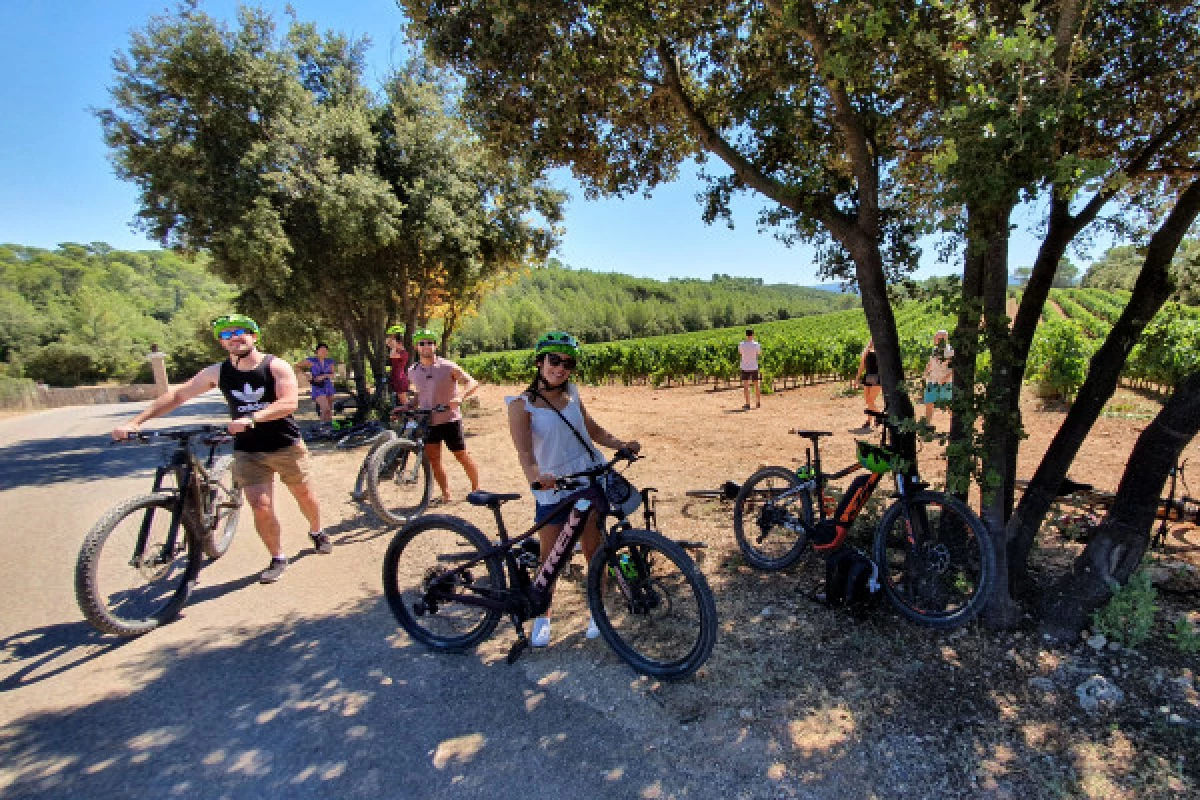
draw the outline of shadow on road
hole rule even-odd
[[[122,673],[135,676],[132,691],[114,693],[74,708],[28,714],[0,728],[0,762],[6,765],[1,783],[5,796],[27,798],[285,797],[289,798],[470,797],[520,796],[528,791],[533,764],[558,797],[675,796],[693,779],[679,774],[661,753],[639,741],[600,708],[545,692],[545,680],[563,680],[561,668],[535,684],[521,669],[483,662],[478,655],[432,654],[395,635],[394,620],[375,598],[353,604],[334,617],[296,619],[249,635],[234,646],[198,642],[161,648],[122,666]]]
[[[58,434],[39,438],[26,438],[0,449],[0,490],[29,486],[41,486],[65,481],[102,479],[127,476],[141,471],[153,469],[162,462],[162,450],[170,444],[142,445],[114,444],[108,434],[75,436]],[[227,417],[225,404],[220,400],[206,398],[189,403],[166,417],[148,424],[146,429],[165,429],[219,420]],[[112,417],[114,425],[133,416],[139,406],[132,405],[127,409],[118,409],[108,413],[87,412],[91,420]]]
[[[55,624],[29,630],[0,639],[0,666],[6,673],[9,666],[18,665],[15,671],[0,679],[0,693],[31,685],[71,670],[120,647],[130,641],[103,635],[82,621]]]

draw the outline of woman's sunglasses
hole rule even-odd
[[[576,359],[568,356],[563,356],[556,353],[549,353],[546,359],[549,365],[555,367],[561,366],[568,370],[574,370],[577,364]]]
[[[251,330],[243,328],[234,328],[220,331],[218,334],[219,339],[224,340],[229,340],[235,337],[254,333]]]

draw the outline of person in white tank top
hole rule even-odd
[[[535,350],[537,374],[531,386],[522,394],[506,398],[510,431],[525,478],[529,484],[553,487],[556,477],[578,472],[598,463],[595,442],[614,449],[624,448],[636,453],[640,450],[640,442],[622,440],[601,427],[588,413],[570,376],[579,354],[578,344],[574,337],[560,332],[550,332],[540,339]],[[534,490],[536,505],[535,523],[550,520],[539,532],[542,554],[549,554],[571,508],[554,515],[554,506],[569,494],[551,489]],[[589,563],[601,539],[593,515],[583,533],[581,542],[585,558]],[[534,647],[544,647],[550,643],[550,624],[548,610],[546,615],[535,619],[530,640]],[[600,633],[590,618],[586,638],[595,638]],[[584,447],[558,413],[566,418],[588,445]]]

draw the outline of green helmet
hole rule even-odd
[[[892,470],[895,456],[889,449],[861,440],[857,440],[857,459],[864,468],[873,473],[882,474]]]
[[[260,329],[257,323],[250,317],[237,313],[232,313],[219,316],[212,321],[211,325],[214,338],[219,341],[219,335],[222,330],[229,328],[241,327],[252,331],[256,336],[260,334]]]
[[[535,349],[535,357],[547,353],[553,352],[565,354],[577,358],[579,357],[579,344],[576,338],[568,333],[560,331],[552,331],[546,333],[537,341]]]
[[[397,336],[402,336],[405,330],[405,326],[397,324],[388,327],[386,331],[386,335]]]
[[[431,340],[437,343],[438,339],[438,336],[432,329],[421,327],[414,331],[412,339],[414,343]]]

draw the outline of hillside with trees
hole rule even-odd
[[[755,324],[859,307],[858,296],[790,285],[765,285],[761,279],[715,274],[711,280],[687,279],[653,280],[612,273],[571,270],[552,258],[548,267],[527,273],[518,280],[488,295],[477,314],[463,321],[455,338],[454,350],[466,354],[528,348],[545,329],[564,329],[591,343]]]
[[[220,357],[205,323],[232,304],[237,290],[213,275],[206,257],[187,258],[170,251],[117,251],[102,243],[68,244],[49,250],[10,244],[0,245],[0,376],[33,378],[53,386],[70,386],[108,381],[149,381],[149,367],[145,357],[154,343],[167,355],[168,374],[176,381]]]

